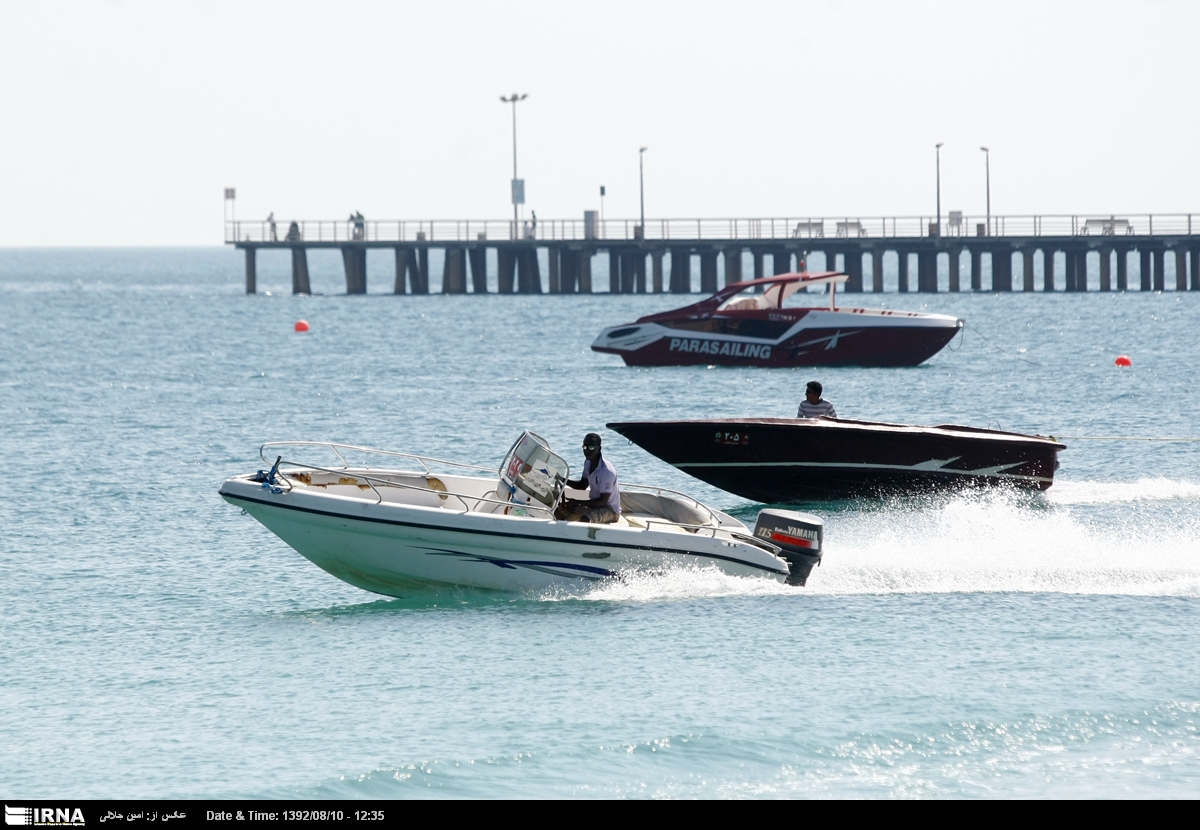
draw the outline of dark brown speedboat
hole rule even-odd
[[[1033,490],[1046,490],[1053,482],[1058,452],[1066,447],[1053,438],[953,425],[921,426],[826,418],[810,419],[752,418],[608,423],[608,427],[659,458],[716,487],[758,502],[785,503],[944,490],[964,487],[1006,485]]]

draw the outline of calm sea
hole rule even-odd
[[[681,304],[676,297],[346,297],[336,258],[313,256],[313,298],[291,297],[285,257],[260,256],[260,294],[242,294],[242,258],[233,250],[0,250],[0,574],[0,791],[20,798],[545,796],[656,797],[1196,797],[1200,792],[1200,425],[1200,294],[862,295],[863,305],[948,312],[968,319],[964,338],[920,368],[793,370],[706,368],[630,369],[587,348],[599,328]],[[447,589],[387,600],[326,576],[216,494],[224,477],[259,468],[258,444],[287,438],[344,441],[497,465],[521,428],[535,428],[576,463],[580,436],[614,419],[794,414],[804,383],[818,377],[842,416],[924,423],[952,422],[1066,436],[1058,482],[1043,498],[998,494],[810,506],[827,519],[826,559],[803,590],[694,570],[584,590],[520,596]],[[752,522],[758,507],[694,481],[608,432],[605,450],[625,480],[676,487]],[[391,267],[372,256],[372,292],[386,290]],[[1073,440],[1071,436],[1177,437],[1191,442]],[[1132,369],[1113,368],[1118,353],[1132,357]]]

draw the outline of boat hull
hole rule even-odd
[[[617,354],[630,366],[720,365],[769,367],[832,366],[898,367],[919,365],[934,356],[952,340],[960,328],[956,320],[951,324],[939,320],[934,325],[865,325],[850,312],[820,312],[817,316],[836,319],[817,321],[777,339],[730,337],[714,333],[685,331],[652,324],[639,326],[644,342],[622,343],[610,336],[610,332],[626,330],[633,326],[613,327],[602,332],[592,348],[597,352]]]
[[[716,419],[710,420],[611,423],[607,426],[671,465],[718,488],[755,501],[778,504],[1002,485],[1041,491],[1051,486],[1061,445],[1052,439],[948,425],[927,427],[827,419]]]
[[[766,577],[782,582],[788,577],[788,564],[764,549],[726,539],[682,532],[655,532],[620,526],[557,522],[515,516],[472,513],[306,494],[298,490],[276,493],[244,479],[229,479],[221,489],[222,497],[245,510],[309,561],[341,580],[365,590],[396,597],[420,587],[462,586],[509,591],[536,590],[561,585],[587,584],[633,570],[715,566],[732,575]]]

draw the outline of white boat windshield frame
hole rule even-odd
[[[743,288],[722,301],[716,310],[717,312],[773,310],[783,308],[786,300],[801,289],[816,285],[828,285],[830,289],[830,310],[836,310],[836,287],[849,279],[848,275],[840,272],[831,272],[815,274],[797,272],[745,283]],[[760,294],[755,292],[764,286],[765,290]]]
[[[507,487],[510,501],[528,504],[533,500],[552,510],[560,504],[570,473],[569,462],[551,450],[545,439],[529,430],[525,430],[512,445],[499,468],[499,475],[502,487]]]

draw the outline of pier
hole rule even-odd
[[[940,221],[935,217],[808,217],[748,219],[684,219],[600,221],[591,211],[581,220],[543,220],[519,225],[511,220],[226,221],[225,242],[245,252],[246,293],[257,291],[257,255],[260,250],[290,251],[293,293],[311,294],[307,255],[310,249],[340,249],[348,294],[366,294],[368,249],[392,250],[395,261],[393,291],[397,294],[430,294],[430,250],[442,251],[441,294],[488,293],[489,262],[500,294],[651,293],[710,293],[729,283],[802,269],[843,271],[849,276],[844,291],[883,293],[885,256],[898,275],[898,292],[1121,291],[1200,291],[1200,214],[1141,214],[966,217],[954,211]],[[606,273],[597,273],[592,262],[607,253]]]

